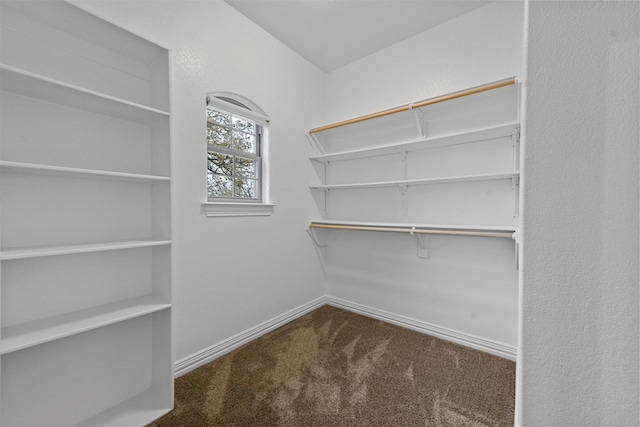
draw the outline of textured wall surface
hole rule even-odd
[[[524,233],[521,356],[519,360],[523,425],[539,426],[578,425],[638,425],[638,336],[639,326],[638,261],[639,89],[639,38],[640,2],[540,2],[532,1],[529,6],[528,63],[524,205]]]
[[[321,118],[324,74],[222,1],[174,1],[75,1],[83,8],[170,49],[172,53],[173,217],[173,246],[174,360],[181,359],[310,301],[324,294],[323,278],[313,245],[305,232],[305,223],[316,211],[305,179],[312,174],[305,132]],[[205,93],[215,91],[233,92],[249,98],[270,116],[270,171],[271,199],[276,205],[273,217],[205,218],[200,205],[206,199],[205,116]]]

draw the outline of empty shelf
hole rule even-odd
[[[359,222],[345,221],[314,221],[309,223],[310,228],[362,231],[391,232],[395,232],[417,234],[430,234],[453,235],[488,237],[497,237],[512,238],[514,233],[518,231],[516,226],[487,226],[465,225],[442,225],[420,224],[392,223]]]
[[[310,186],[311,189],[322,190],[355,189],[370,188],[397,187],[401,187],[415,185],[422,185],[452,183],[465,182],[484,181],[510,179],[519,177],[519,172],[502,172],[504,173],[481,174],[434,178],[407,180],[388,181],[360,183],[344,184],[337,184]]]
[[[140,426],[145,425],[167,413],[172,409],[160,392],[153,387],[87,420],[76,425],[78,427],[119,426]]]
[[[74,176],[89,176],[97,178],[115,179],[119,179],[135,181],[170,181],[170,177],[153,175],[139,174],[99,170],[76,168],[18,162],[6,161],[0,161],[0,170],[7,170],[28,173],[35,173],[51,175]]]
[[[457,145],[490,140],[510,136],[519,129],[520,124],[516,122],[504,125],[466,132],[423,139],[414,141],[390,144],[358,150],[353,150],[321,155],[310,157],[311,160],[323,162],[337,161],[388,155],[400,153],[404,151],[413,151]]]
[[[0,260],[7,260],[48,256],[75,254],[81,253],[136,248],[166,245],[172,244],[170,240],[136,240],[132,241],[123,241],[73,245],[48,246],[21,248],[7,249],[0,251]]]
[[[156,295],[148,295],[69,313],[8,327],[2,329],[2,337],[0,341],[0,354],[5,354],[94,329],[148,314],[165,309],[171,306]]]
[[[25,71],[6,65],[0,64],[0,80],[2,84],[1,89],[16,94],[85,110],[125,120],[141,123],[150,124],[163,118],[168,118],[170,113],[156,109],[66,83]]]

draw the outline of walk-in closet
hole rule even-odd
[[[410,426],[414,425],[629,426],[640,424],[640,82],[640,1],[237,0],[0,0],[0,425],[4,427],[141,426]]]

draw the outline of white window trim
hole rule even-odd
[[[268,197],[269,178],[268,167],[268,132],[269,118],[257,112],[245,109],[223,101],[212,96],[209,100],[209,106],[217,107],[255,121],[258,124],[263,126],[262,156],[262,182],[261,195],[264,202],[242,202],[244,201],[216,202],[206,201],[202,203],[202,209],[206,217],[227,217],[250,216],[270,216],[274,213],[275,204],[265,202],[263,198]]]
[[[201,204],[206,217],[221,217],[244,216],[269,216],[273,214],[275,204],[263,203],[222,202],[205,202]]]

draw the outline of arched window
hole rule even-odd
[[[266,154],[269,119],[263,111],[248,99],[232,93],[219,92],[207,94],[206,102],[207,188],[207,201],[204,205],[207,216],[252,215],[269,215],[273,206],[267,203],[268,194]]]

